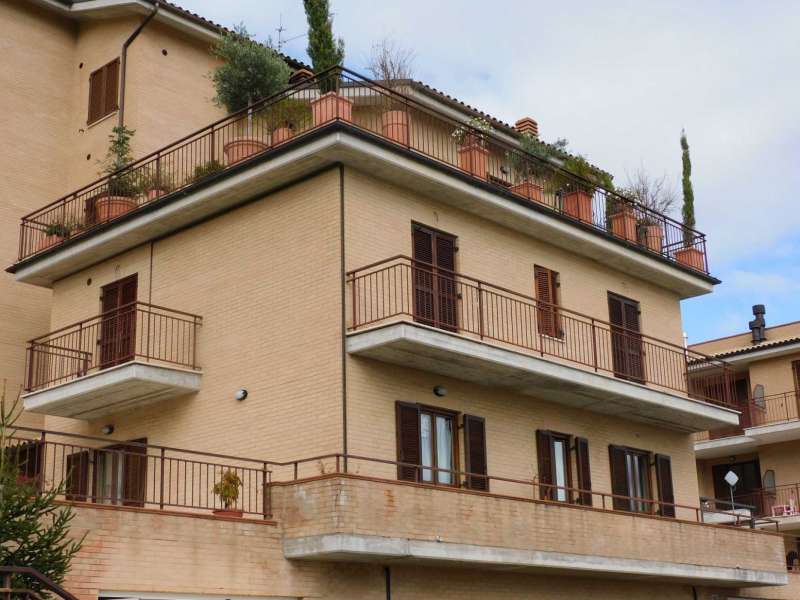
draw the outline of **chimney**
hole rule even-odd
[[[310,78],[314,76],[312,72],[306,69],[300,68],[292,73],[289,79],[289,84],[294,84],[299,82]]]
[[[538,123],[533,119],[529,117],[525,117],[518,120],[515,124],[515,129],[521,134],[527,133],[537,138],[539,134],[538,127]]]
[[[765,330],[766,324],[764,316],[766,311],[764,305],[760,304],[752,306],[752,311],[755,319],[749,322],[749,327],[752,333],[752,344],[758,344],[766,340]]]

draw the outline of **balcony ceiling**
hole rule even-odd
[[[615,415],[631,420],[645,422],[685,432],[695,432],[738,424],[738,412],[651,387],[604,375],[551,358],[528,354],[475,340],[416,323],[400,322],[348,334],[347,351],[351,354],[493,387],[500,387],[551,402],[604,414]]]
[[[757,450],[759,446],[797,440],[800,439],[800,419],[787,422],[753,427],[745,429],[743,435],[734,436],[711,440],[706,440],[695,443],[695,455],[701,459],[715,458],[753,452]]]
[[[691,272],[667,261],[637,250],[604,235],[584,228],[567,218],[529,202],[491,190],[461,175],[451,168],[410,153],[350,126],[334,123],[282,144],[278,149],[228,169],[206,183],[186,189],[125,215],[88,235],[64,242],[59,248],[16,264],[10,269],[19,281],[50,287],[55,280],[124,251],[237,206],[338,163],[342,163],[426,195],[440,199],[462,209],[578,254],[586,256],[674,291],[684,298],[712,292],[714,280],[704,274]]]

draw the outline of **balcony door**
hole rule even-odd
[[[733,490],[733,500],[737,503],[753,506],[760,516],[770,509],[769,502],[761,493],[762,485],[760,463],[757,458],[752,460],[733,463],[725,463],[712,466],[712,474],[715,498],[719,500],[730,502],[731,498],[731,488],[724,479],[728,471],[732,471],[738,476],[739,480]]]
[[[135,351],[136,308],[137,290],[137,274],[130,276],[102,287],[101,298],[100,349],[100,368],[108,368],[132,360]]]
[[[412,231],[413,251],[412,274],[414,292],[414,317],[416,321],[429,325],[453,331],[457,329],[457,297],[456,282],[454,277],[455,267],[456,237],[415,223]]]
[[[612,359],[614,374],[618,377],[642,383],[644,379],[643,345],[640,333],[640,309],[639,302],[608,292],[609,318],[611,325],[611,339]]]

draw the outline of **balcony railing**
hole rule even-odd
[[[708,273],[705,235],[687,227],[669,217],[562,169],[560,160],[541,158],[521,151],[518,146],[490,132],[479,131],[400,92],[343,69],[320,74],[197,131],[22,218],[19,257],[20,261],[74,239],[146,205],[161,202],[173,193],[206,180],[234,166],[270,153],[293,140],[335,122],[345,125],[453,169],[483,185],[564,216],[586,228],[607,234],[629,245],[703,273]],[[320,95],[319,80],[338,76],[340,87],[338,96]]]
[[[800,389],[769,395],[739,403],[741,412],[739,426],[710,432],[702,432],[696,435],[696,441],[711,440],[744,435],[745,429],[760,426],[794,422],[800,420]]]
[[[768,488],[754,490],[747,492],[734,494],[734,500],[736,504],[751,507],[753,517],[766,517],[770,518],[785,517],[800,517],[800,483],[791,483]],[[721,502],[716,501],[718,509]]]
[[[522,349],[533,354],[555,358],[601,373],[686,394],[695,398],[726,406],[732,405],[733,392],[731,370],[725,362],[684,348],[562,307],[541,302],[531,297],[462,274],[451,272],[401,255],[348,272],[347,277],[351,299],[350,331],[404,319],[478,339]]]
[[[136,360],[170,365],[197,370],[196,355],[197,333],[203,319],[196,315],[141,302],[134,302],[68,326],[29,341],[27,346],[26,391],[30,392],[60,384],[97,371]]]
[[[197,513],[223,512],[224,516],[244,515],[267,519],[272,517],[274,487],[283,485],[337,475],[366,478],[375,481],[397,482],[398,471],[418,470],[447,475],[454,485],[415,483],[416,487],[435,487],[444,491],[469,487],[468,481],[481,481],[481,495],[553,504],[575,508],[673,518],[682,521],[705,523],[710,511],[725,515],[727,524],[752,527],[758,523],[777,529],[777,523],[771,519],[756,521],[749,516],[703,507],[664,502],[655,498],[622,496],[606,492],[543,484],[535,480],[445,469],[364,456],[335,453],[289,461],[273,461],[182,449],[133,441],[111,441],[105,438],[19,427],[13,437],[3,438],[5,456],[17,465],[20,480],[41,491],[59,490],[59,498],[68,501]],[[239,497],[225,505],[214,490],[226,474],[235,474],[239,483]]]

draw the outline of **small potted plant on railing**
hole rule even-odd
[[[136,132],[124,126],[118,126],[113,128],[109,138],[110,142],[106,157],[101,163],[103,167],[101,174],[107,174],[108,178],[105,188],[94,200],[94,207],[96,215],[96,221],[101,223],[115,218],[137,207],[136,197],[140,190],[139,183],[136,179],[136,174],[131,172],[118,172],[133,162],[131,146],[131,140]]]
[[[268,144],[263,135],[254,135],[252,103],[268,98],[284,89],[288,83],[291,71],[285,62],[269,44],[261,44],[253,40],[243,25],[238,25],[232,32],[224,33],[216,42],[212,53],[224,63],[215,69],[211,76],[216,92],[215,102],[220,106],[224,106],[231,115],[247,108],[247,115],[228,125],[236,129],[237,136],[224,144],[223,149],[228,164],[234,164],[266,149]]]
[[[413,51],[401,47],[388,37],[373,45],[368,68],[374,78],[387,87],[393,90],[409,82],[413,76],[413,65],[414,55]],[[408,145],[409,139],[409,113],[407,107],[401,102],[395,101],[389,95],[380,97],[384,100],[388,100],[382,107],[381,120],[382,132],[385,137],[404,145]]]
[[[213,493],[219,498],[223,508],[213,510],[213,514],[218,516],[233,517],[241,517],[243,514],[243,510],[234,508],[239,498],[242,481],[238,474],[230,468],[222,473],[220,480],[213,485]]]
[[[312,62],[313,70],[317,74],[320,97],[311,102],[314,126],[318,126],[338,118],[345,121],[352,121],[353,101],[339,94],[341,79],[341,67],[344,57],[344,42],[340,39],[334,39],[328,0],[303,0],[308,26],[308,43],[307,52]]]
[[[309,126],[311,119],[311,109],[307,103],[295,98],[285,98],[271,107],[271,111],[269,117],[270,127],[272,131],[271,136],[271,142],[273,146],[280,144],[294,136],[296,132],[301,131]]]
[[[153,201],[173,191],[173,187],[170,176],[161,171],[154,170],[149,172],[142,177],[140,186],[143,193],[148,201]]]
[[[483,179],[487,178],[489,152],[486,146],[486,135],[494,131],[489,122],[480,117],[473,117],[464,125],[458,127],[450,134],[458,146],[459,166],[462,170]]]
[[[47,225],[44,230],[44,236],[39,242],[37,250],[40,251],[58,244],[69,238],[74,226],[68,223],[57,222]]]

